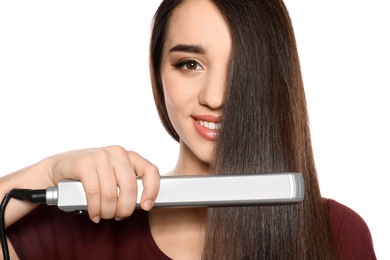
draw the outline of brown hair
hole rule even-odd
[[[208,209],[203,259],[335,259],[336,255],[329,226],[328,213],[321,197],[312,151],[306,104],[295,38],[290,18],[283,1],[279,0],[213,0],[214,4],[219,8],[229,27],[232,39],[232,50],[220,131],[215,149],[214,159],[210,167],[214,174],[266,173],[283,172],[301,172],[305,182],[305,198],[303,203],[291,205],[257,206],[247,207],[217,207]],[[170,135],[178,141],[179,137],[172,126],[167,115],[160,77],[160,68],[165,35],[172,11],[183,1],[177,0],[164,0],[155,15],[150,48],[151,77],[155,101],[162,122]]]

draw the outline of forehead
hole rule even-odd
[[[230,47],[230,41],[231,41],[229,29],[219,9],[209,0],[187,0],[178,6],[174,11],[170,19],[167,30],[167,36],[165,44],[169,46],[173,46],[177,44],[198,44],[203,46],[207,49],[215,45],[219,45],[221,48],[226,47]]]

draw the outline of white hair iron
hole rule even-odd
[[[253,205],[286,204],[303,202],[304,196],[304,185],[303,176],[298,173],[272,173],[268,174],[221,175],[191,176],[161,176],[160,189],[153,208],[166,207],[223,206],[238,206]],[[82,213],[87,210],[87,202],[85,193],[81,182],[66,180],[58,183],[58,186],[50,187],[46,188],[46,203],[49,205],[56,205],[62,210],[66,212],[73,212]],[[138,187],[137,208],[140,208],[140,198],[143,190],[142,181],[139,177],[137,180]]]

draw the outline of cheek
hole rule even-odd
[[[161,77],[163,87],[165,102],[168,112],[182,113],[191,112],[187,111],[197,99],[196,87],[192,86],[190,81],[182,78],[177,71],[171,70],[163,70]]]
[[[162,71],[161,77],[163,88],[164,94],[165,104],[169,118],[172,124],[176,131],[180,134],[180,126],[178,118],[180,118],[179,114],[183,109],[183,103],[182,101],[183,97],[181,97],[183,93],[180,91],[179,82],[176,81],[173,73],[165,72],[167,71]]]
[[[183,94],[177,86],[177,82],[169,79],[170,78],[166,76],[162,77],[162,81],[164,93],[165,104],[168,116],[171,123],[173,127],[182,140],[183,126],[183,118],[185,118],[185,106],[183,100],[182,94]]]

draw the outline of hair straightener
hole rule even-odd
[[[304,200],[304,183],[302,175],[298,173],[274,173],[270,174],[219,175],[191,176],[161,176],[160,189],[153,208],[166,207],[183,207],[206,206],[231,206],[252,205],[298,203]],[[57,186],[48,187],[45,192],[45,202],[49,205],[55,205],[65,212],[82,212],[87,210],[87,202],[85,193],[81,182],[77,181],[65,180],[67,181],[60,181]],[[138,187],[137,208],[140,208],[140,200],[143,189],[142,180],[138,177],[137,182]]]

